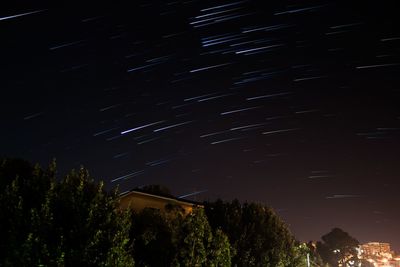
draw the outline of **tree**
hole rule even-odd
[[[351,236],[346,232],[339,228],[334,228],[328,233],[321,237],[322,241],[317,243],[317,251],[321,256],[324,262],[329,264],[332,266],[339,266],[340,263],[343,267],[347,261],[352,260],[358,260],[357,252],[357,248],[359,243],[356,239]]]
[[[33,167],[25,161],[5,159],[0,161],[0,178],[1,182],[0,201],[0,219],[1,225],[0,230],[2,238],[0,253],[0,266],[133,266],[134,263],[130,253],[130,243],[129,239],[130,219],[127,213],[118,210],[118,195],[116,191],[109,193],[104,190],[103,183],[96,184],[89,175],[88,171],[82,168],[78,171],[73,171],[58,183],[56,179],[56,166],[54,162],[45,171],[37,165]]]
[[[232,265],[241,266],[298,266],[299,257],[294,237],[291,234],[287,227],[279,217],[269,208],[259,204],[249,203],[241,204],[236,200],[230,203],[225,203],[220,200],[213,203],[205,203],[205,210],[211,226],[214,229],[220,229],[227,234],[234,251],[232,255]]]
[[[318,254],[316,244],[311,241],[309,241],[306,245],[308,249],[307,253],[309,253],[310,265],[313,266],[325,266],[323,260],[322,260],[320,255]]]
[[[185,217],[179,230],[179,235],[178,244],[179,250],[177,254],[175,259],[175,263],[179,263],[179,265],[186,266],[202,266],[206,263],[207,259],[207,250],[212,242],[212,232],[205,215],[203,209],[194,209],[192,213],[189,214]]]
[[[135,239],[134,244],[135,249],[134,252],[135,261],[138,266],[225,266],[230,266],[230,246],[227,236],[220,230],[213,232],[209,224],[202,208],[197,208],[191,213],[184,217],[184,212],[178,209],[174,209],[163,212],[156,209],[147,208],[137,214],[133,214],[133,220],[131,236]]]
[[[173,260],[178,249],[176,246],[176,239],[177,229],[180,225],[181,218],[180,214],[175,214],[176,217],[172,218],[172,216],[167,216],[157,209],[146,208],[138,213],[132,213],[131,240],[134,240],[134,255],[136,266],[171,266]]]
[[[218,266],[231,266],[231,248],[228,237],[227,236],[221,229],[216,229],[215,233],[214,231],[213,239],[211,243],[208,247],[208,258],[206,262],[206,266],[211,266],[209,267]]]
[[[230,245],[227,236],[219,229],[213,231],[202,208],[196,208],[184,218],[180,227],[179,226],[178,242],[177,246],[179,249],[174,262],[176,266],[231,266],[230,255]]]

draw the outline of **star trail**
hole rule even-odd
[[[53,158],[57,159],[61,173],[84,164],[96,179],[104,179],[109,189],[118,186],[121,192],[145,185],[158,184],[167,185],[176,196],[195,200],[234,199],[262,202],[275,208],[300,240],[315,240],[335,226],[344,228],[364,242],[378,240],[392,243],[394,249],[400,249],[399,175],[400,171],[400,42],[399,20],[395,7],[388,3],[350,3],[334,1],[217,1],[190,0],[186,1],[141,1],[104,7],[99,4],[86,6],[82,3],[56,6],[40,2],[28,6],[18,5],[0,11],[1,50],[1,156],[24,158],[45,165]]]

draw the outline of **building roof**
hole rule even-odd
[[[120,199],[128,197],[133,194],[146,196],[147,197],[156,198],[161,200],[161,199],[167,202],[172,202],[176,204],[183,205],[199,206],[203,206],[203,204],[198,202],[188,200],[180,198],[173,197],[172,195],[170,196],[165,196],[154,194],[149,193],[138,189],[134,189],[120,194]]]

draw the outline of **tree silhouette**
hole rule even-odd
[[[129,217],[124,213],[118,210],[118,196],[116,192],[108,193],[104,190],[102,183],[95,184],[86,170],[82,168],[78,171],[73,171],[59,182],[56,179],[56,166],[54,162],[45,171],[38,166],[32,166],[25,161],[5,159],[0,161],[0,178],[1,182],[0,201],[0,220],[1,224],[0,231],[2,238],[0,250],[0,266],[133,266],[134,262],[129,250],[129,230],[130,224]]]
[[[344,265],[346,261],[353,260],[358,260],[356,247],[358,247],[359,243],[356,239],[351,236],[346,232],[339,228],[334,228],[328,233],[322,236],[321,238],[323,242],[317,242],[317,251],[321,256],[324,262],[328,263],[332,266],[339,266],[339,264]]]
[[[234,250],[232,256],[232,265],[237,266],[300,266],[299,261],[304,262],[304,259],[300,259],[298,252],[298,245],[287,227],[279,217],[275,214],[273,210],[260,204],[250,203],[241,204],[236,200],[230,203],[219,200],[213,203],[205,203],[205,210],[211,226],[215,229],[218,228],[226,233]]]
[[[133,222],[131,236],[134,240],[134,258],[138,266],[216,266],[231,266],[230,247],[227,236],[220,230],[212,231],[202,208],[198,208],[186,216],[179,210],[172,210],[164,212],[154,209],[147,208],[137,214],[133,214],[132,220]]]

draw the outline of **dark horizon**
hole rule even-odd
[[[297,238],[304,241],[317,240],[335,227],[340,227],[363,243],[370,241],[390,242],[395,251],[400,252],[400,213],[399,206],[400,97],[399,20],[393,3],[339,3],[335,1],[247,1],[136,1],[134,7],[122,4],[111,6],[73,4],[56,6],[42,1],[0,10],[2,91],[1,112],[1,156],[23,158],[46,166],[55,157],[61,173],[84,164],[96,179],[105,179],[108,189],[119,185],[121,192],[148,184],[161,184],[169,187],[174,195],[181,196],[199,192],[188,199],[203,200],[221,198],[225,200],[255,201],[270,205],[286,221]]]

